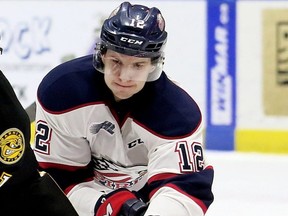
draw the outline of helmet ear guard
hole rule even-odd
[[[100,43],[96,43],[96,46],[94,50],[93,59],[93,65],[96,70],[101,72],[104,73],[104,64],[102,60],[102,55],[104,55],[107,51],[107,47],[104,45]]]

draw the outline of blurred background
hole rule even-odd
[[[214,185],[215,201],[206,214],[210,216],[288,215],[288,175],[286,170],[288,166],[288,2],[284,0],[144,0],[140,1],[132,0],[132,4],[142,3],[150,7],[154,6],[159,7],[166,21],[166,29],[168,33],[168,40],[165,53],[166,59],[164,67],[165,72],[191,95],[197,102],[202,110],[205,127],[205,145],[207,152],[207,159],[211,161],[215,169],[215,181]],[[0,67],[11,83],[20,101],[25,108],[33,107],[36,96],[37,87],[43,77],[55,66],[70,59],[93,53],[94,46],[98,38],[102,21],[123,1],[111,0],[0,0],[0,45],[3,49],[3,54],[0,58]]]

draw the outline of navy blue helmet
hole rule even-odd
[[[152,9],[142,5],[132,5],[128,2],[124,2],[117,8],[113,11],[108,19],[106,19],[103,25],[100,37],[103,42],[111,49],[118,52],[129,55],[143,55],[149,57],[157,56],[162,50],[167,38],[167,33],[165,30],[165,22],[162,16],[160,10],[154,7]]]
[[[96,51],[94,57],[94,65],[96,69],[102,71],[101,66],[103,69],[103,64],[101,60],[101,55],[106,53],[107,48],[126,55],[147,58],[151,58],[152,62],[156,65],[155,73],[152,73],[148,81],[152,81],[158,78],[162,70],[164,59],[164,49],[167,38],[167,33],[165,30],[165,21],[159,9],[155,7],[149,8],[143,5],[132,5],[128,2],[123,2],[120,6],[115,9],[108,18],[103,23],[100,36],[101,41],[96,44]]]

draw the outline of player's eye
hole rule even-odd
[[[137,70],[138,68],[138,70],[143,68],[144,66],[144,64],[142,63],[135,63],[134,66]]]
[[[115,64],[117,66],[122,66],[122,62],[118,59],[113,59],[113,64]]]
[[[112,59],[112,62],[115,64],[119,64],[121,62],[117,59]]]

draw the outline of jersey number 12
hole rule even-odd
[[[202,145],[198,143],[195,142],[190,145],[188,145],[188,143],[184,141],[177,143],[177,145],[175,151],[178,152],[180,159],[180,160],[179,164],[181,172],[196,172],[204,169],[204,161]]]

